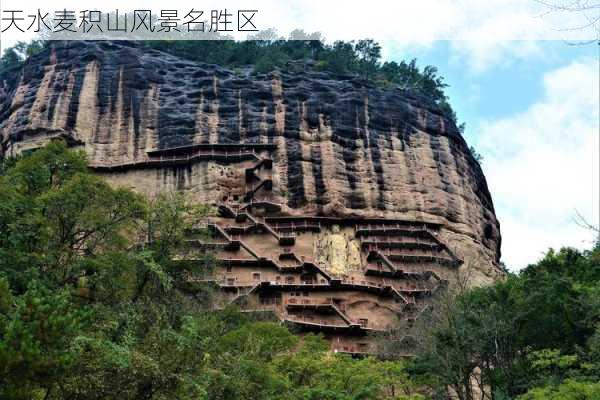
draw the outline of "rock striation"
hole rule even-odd
[[[0,154],[11,155],[39,147],[52,138],[61,137],[87,152],[91,167],[112,182],[150,195],[169,190],[185,191],[196,201],[214,204],[220,211],[212,229],[223,242],[242,242],[241,250],[252,235],[267,234],[276,242],[262,250],[260,240],[247,256],[255,260],[286,260],[285,255],[297,259],[298,274],[319,273],[341,281],[360,272],[374,259],[385,268],[407,270],[410,259],[398,249],[407,248],[414,258],[425,242],[439,252],[446,252],[455,264],[421,266],[421,271],[434,271],[444,281],[452,282],[460,273],[468,273],[471,285],[487,284],[501,277],[499,226],[484,175],[457,128],[430,100],[407,90],[377,88],[357,78],[312,71],[255,75],[247,71],[234,72],[219,66],[192,62],[131,43],[109,42],[59,42],[29,59],[23,69],[0,77]],[[361,235],[361,224],[372,224],[370,234]],[[409,247],[407,237],[421,237],[423,241]],[[422,234],[407,234],[416,226],[424,226]],[[377,312],[362,306],[366,314]],[[281,265],[270,268],[281,272]],[[378,232],[377,224],[387,229]]]

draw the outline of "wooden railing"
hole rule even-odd
[[[387,236],[368,236],[360,238],[360,240],[363,245],[376,244],[403,244],[421,246],[426,247],[439,248],[440,246],[436,241],[424,239],[421,239],[417,237],[388,236]]]
[[[197,151],[191,154],[181,155],[171,155],[149,156],[140,157],[133,159],[128,156],[123,156],[122,160],[114,159],[107,161],[94,162],[89,164],[90,168],[97,169],[120,169],[129,167],[144,166],[178,163],[187,163],[201,159],[229,159],[231,158],[240,160],[245,159],[256,159],[260,161],[261,157],[256,151],[242,150],[203,150]]]
[[[289,230],[293,231],[316,230],[321,230],[321,223],[317,221],[310,222],[305,220],[301,222],[273,222],[275,223],[270,222],[270,224],[275,230],[280,231]]]
[[[406,222],[398,223],[359,223],[355,225],[355,231],[367,231],[406,230],[408,231],[413,230],[434,231],[429,225],[425,223],[414,222],[410,222]]]
[[[337,324],[332,321],[323,319],[315,318],[311,316],[295,315],[289,315],[284,317],[284,321],[287,321],[298,324],[311,325],[323,327],[338,328],[347,328],[351,326],[347,324]]]
[[[286,305],[302,305],[319,306],[321,305],[326,306],[330,306],[334,304],[332,299],[317,299],[303,298],[299,299],[295,298],[289,298],[285,300]]]

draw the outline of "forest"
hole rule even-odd
[[[530,400],[547,399],[599,399],[600,391],[600,245],[583,252],[568,248],[549,251],[541,260],[489,287],[449,290],[441,294],[434,310],[416,326],[415,357],[404,358],[389,337],[378,337],[380,352],[369,357],[357,358],[328,352],[325,340],[317,335],[298,335],[271,319],[242,312],[231,306],[217,307],[219,294],[207,283],[189,284],[189,277],[209,275],[215,262],[210,253],[202,253],[195,264],[176,262],[188,232],[213,211],[208,206],[190,204],[181,194],[166,194],[150,200],[127,189],[113,188],[89,171],[84,153],[71,150],[62,141],[56,141],[30,154],[2,160],[0,171],[0,398],[5,399],[354,399],[446,399],[449,393],[466,400],[486,398]]]

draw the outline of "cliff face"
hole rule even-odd
[[[196,63],[133,45],[105,42],[55,43],[51,49],[34,56],[14,79],[3,78],[0,84],[0,135],[3,155],[11,154],[35,147],[52,137],[60,136],[85,149],[92,164],[112,182],[151,194],[171,188],[188,191],[197,201],[216,202],[245,194],[238,186],[240,170],[222,163],[190,163],[184,166],[142,168],[150,151],[194,144],[223,143],[261,143],[275,145],[271,197],[281,204],[281,215],[402,219],[439,223],[442,227],[439,234],[451,251],[464,261],[462,268],[474,268],[473,283],[485,283],[497,278],[500,242],[499,226],[483,173],[454,124],[442,115],[436,107],[425,99],[409,92],[374,88],[356,79],[315,72],[250,76],[216,66]],[[334,235],[322,242],[321,247],[344,239]]]

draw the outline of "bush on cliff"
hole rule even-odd
[[[370,39],[346,42],[338,41],[328,44],[317,34],[308,35],[301,31],[293,31],[288,38],[303,37],[311,40],[287,40],[274,34],[260,36],[261,40],[236,42],[229,40],[175,41],[147,41],[143,45],[185,58],[202,62],[216,64],[231,68],[250,67],[257,73],[266,73],[278,70],[297,73],[298,68],[322,70],[337,74],[358,76],[381,87],[397,87],[418,92],[437,104],[443,112],[456,122],[456,117],[448,101],[445,91],[447,85],[435,66],[425,66],[422,70],[417,64],[416,59],[398,62],[381,62],[381,45]]]
[[[337,41],[327,44],[319,34],[307,34],[298,29],[289,34],[289,39],[302,37],[306,40],[289,40],[270,32],[263,33],[258,40],[241,41],[225,40],[181,40],[143,41],[143,46],[163,51],[186,59],[224,66],[235,70],[250,66],[255,73],[267,73],[279,70],[290,72],[298,72],[305,69],[312,69],[326,71],[336,74],[357,76],[380,87],[397,87],[419,93],[439,106],[442,112],[456,123],[456,116],[445,93],[447,85],[439,74],[437,68],[430,65],[420,68],[417,64],[417,60],[381,62],[381,45],[371,39],[347,42]],[[5,51],[0,60],[0,75],[21,66],[26,57],[37,53],[48,45],[47,41],[35,40],[29,43],[21,42]]]

